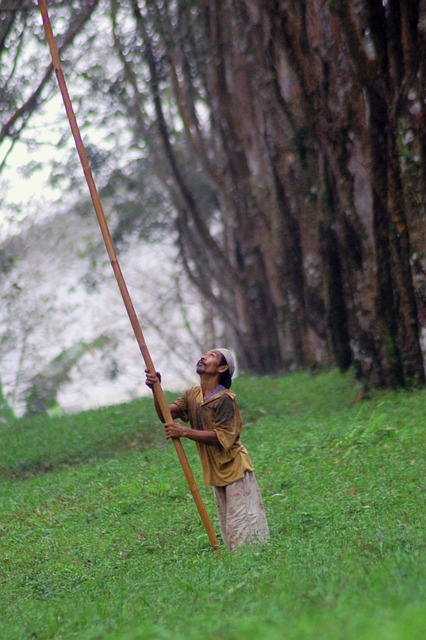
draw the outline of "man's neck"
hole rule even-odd
[[[200,375],[200,384],[204,399],[211,394],[219,387],[219,382],[220,376],[206,376]]]

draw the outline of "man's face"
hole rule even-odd
[[[199,360],[196,368],[197,374],[202,375],[219,375],[227,370],[227,365],[221,365],[221,353],[215,350],[212,350],[205,353]]]

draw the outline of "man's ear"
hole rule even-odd
[[[229,369],[229,366],[227,365],[221,365],[220,367],[219,365],[218,372],[221,374],[225,372]]]

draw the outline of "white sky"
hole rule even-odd
[[[60,151],[55,147],[66,123],[66,113],[60,95],[54,95],[50,101],[45,114],[35,114],[28,125],[29,135],[37,140],[37,144],[29,146],[25,142],[17,141],[9,154],[10,142],[5,140],[0,146],[0,164],[7,155],[5,166],[0,177],[1,192],[0,209],[0,241],[9,233],[19,230],[19,224],[27,217],[42,216],[46,208],[46,203],[55,201],[61,196],[60,192],[50,186],[48,181],[50,170],[46,163],[43,168],[31,173],[25,172],[25,166],[30,162],[40,162],[44,163],[55,154],[58,159],[65,153],[65,148]],[[16,209],[20,210],[17,216]]]

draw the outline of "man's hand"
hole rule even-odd
[[[180,424],[175,422],[165,423],[164,428],[165,426],[165,431],[166,439],[175,438],[179,438],[184,437],[187,430],[187,428]]]
[[[152,390],[154,385],[157,381],[161,383],[161,374],[157,371],[155,375],[150,373],[147,369],[145,369],[146,377],[145,384]]]

